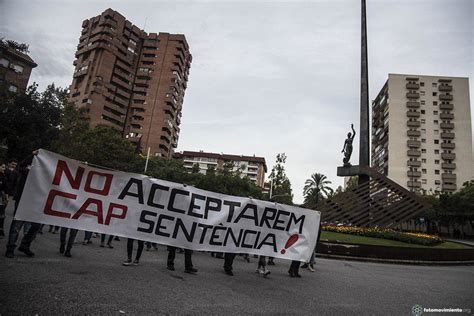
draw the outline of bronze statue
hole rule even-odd
[[[341,152],[344,153],[344,160],[343,158],[344,167],[351,166],[351,165],[349,162],[352,152],[353,149],[352,144],[354,138],[356,134],[356,133],[353,127],[353,124],[351,124],[352,134],[349,132],[345,141],[343,149]]]

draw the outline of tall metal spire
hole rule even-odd
[[[370,156],[369,124],[369,107],[368,84],[368,67],[367,44],[366,8],[366,0],[361,0],[361,73],[361,80],[360,103],[360,118],[359,163],[361,167],[369,166],[370,164],[369,158]],[[364,176],[359,176],[359,184],[369,181],[369,178]]]

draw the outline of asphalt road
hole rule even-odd
[[[0,315],[23,314],[55,315],[60,314],[115,314],[119,315],[170,314],[202,314],[211,315],[234,314],[311,315],[319,314],[410,315],[412,307],[417,304],[427,308],[470,308],[474,313],[474,266],[413,266],[318,259],[315,273],[302,269],[302,279],[290,278],[287,272],[290,262],[276,259],[276,266],[270,267],[272,273],[267,280],[255,274],[257,259],[251,257],[251,263],[246,263],[241,256],[234,261],[234,277],[223,274],[223,260],[214,258],[206,253],[195,253],[193,257],[194,266],[200,270],[196,275],[184,274],[184,255],[177,254],[174,273],[166,269],[166,248],[161,245],[158,251],[144,252],[139,266],[125,267],[121,265],[126,256],[126,241],[114,242],[115,249],[101,248],[97,237],[91,245],[74,244],[72,259],[59,255],[59,235],[48,234],[46,226],[45,233],[38,236],[32,246],[37,256],[31,259],[18,252],[13,260],[0,256]],[[7,241],[0,238],[0,248],[4,250]],[[77,239],[82,242],[84,233],[80,232]]]

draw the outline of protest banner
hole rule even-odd
[[[193,187],[152,178],[144,175],[99,169],[45,150],[40,150],[38,155],[34,158],[17,212],[15,219],[102,233],[195,250],[221,252],[256,254],[294,260],[304,261],[308,259],[315,246],[320,218],[319,212],[302,208],[253,199],[226,195],[198,189]]]

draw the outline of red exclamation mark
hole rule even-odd
[[[285,254],[287,248],[291,247],[292,245],[296,243],[299,238],[299,236],[298,234],[294,234],[290,236],[285,245],[284,249],[281,250],[281,254]]]

